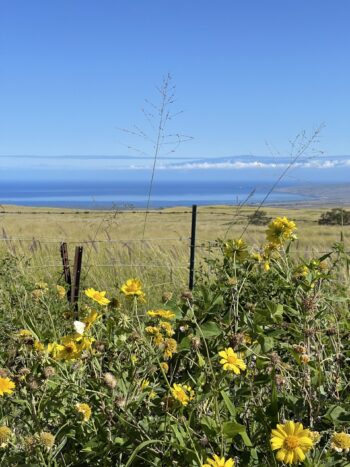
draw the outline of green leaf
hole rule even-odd
[[[157,439],[150,439],[152,440],[147,440],[137,446],[137,449],[136,447],[125,465],[125,467],[130,467],[135,459],[138,453],[138,452],[142,451],[142,449],[152,444],[158,444],[156,443],[162,444],[165,442],[164,441]]]
[[[245,431],[243,433],[239,433],[239,434],[241,437],[245,445],[245,446],[250,447],[254,446],[253,445],[249,437]],[[256,459],[258,458],[256,457],[255,457]]]
[[[236,422],[225,422],[223,425],[223,432],[226,437],[231,438],[235,437],[238,434],[244,433],[246,430],[245,431],[245,426]]]
[[[217,325],[215,322],[210,321],[200,325],[201,333],[206,339],[220,335],[222,332],[222,331]]]
[[[274,340],[272,337],[263,335],[261,335],[258,337],[258,341],[261,346],[263,352],[266,353],[273,349],[274,345]]]
[[[236,418],[236,410],[233,403],[226,392],[223,390],[222,389],[221,394],[222,396],[227,408],[234,419]]]

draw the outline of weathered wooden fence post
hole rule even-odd
[[[192,205],[192,211],[191,228],[190,251],[189,274],[189,290],[193,290],[194,282],[195,259],[196,237],[196,232],[197,210],[197,205]]]
[[[75,255],[73,269],[73,278],[71,275],[68,254],[68,250],[67,243],[62,242],[60,248],[63,267],[63,272],[65,281],[67,285],[67,300],[69,304],[72,308],[74,313],[74,318],[78,320],[78,308],[79,292],[81,271],[82,265],[82,261],[83,247],[78,245],[75,249]]]
[[[69,263],[68,252],[67,243],[63,242],[62,241],[60,248],[61,255],[63,267],[63,272],[65,281],[68,287],[67,288],[67,298],[69,304],[71,301],[71,276]]]

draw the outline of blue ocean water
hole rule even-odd
[[[152,161],[108,156],[93,156],[27,157],[1,156],[0,161],[0,204],[11,204],[15,205],[97,209],[145,207],[148,201]],[[290,161],[285,158],[274,158],[250,156],[241,156],[222,159],[174,159],[165,163],[161,160],[157,167],[151,194],[150,207],[155,208],[185,205],[238,204],[246,201],[249,204],[259,204],[284,172]],[[334,156],[325,158],[309,159],[297,163],[290,167],[266,200],[266,204],[312,202],[323,197],[323,186],[347,184],[350,179],[350,156]],[[298,187],[313,187],[312,190],[299,190]]]

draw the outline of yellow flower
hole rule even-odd
[[[0,429],[0,447],[2,448],[6,447],[7,444],[11,437],[13,433],[12,433],[11,429],[6,426],[1,426]]]
[[[145,330],[148,334],[152,334],[155,335],[159,334],[160,330],[158,327],[151,326],[147,326],[145,329]]]
[[[167,373],[169,370],[169,366],[166,362],[162,362],[161,364],[160,362],[160,365],[164,372]]]
[[[122,285],[121,289],[121,293],[122,292],[127,296],[145,297],[144,296],[144,294],[142,290],[142,284],[140,280],[138,279],[129,279]]]
[[[342,433],[333,433],[331,440],[331,448],[337,452],[343,452],[348,453],[350,449],[350,435],[344,432],[340,432]]]
[[[33,335],[31,331],[26,329],[23,329],[21,330],[15,334],[15,337],[22,338],[32,337]]]
[[[86,324],[85,331],[88,331],[96,320],[97,320],[102,316],[93,310],[91,310],[90,314],[85,318],[81,321]]]
[[[174,312],[167,310],[159,309],[161,310],[151,310],[147,311],[148,316],[156,318],[155,317],[163,318],[161,319],[173,320],[175,317],[176,316]]]
[[[194,399],[194,392],[191,387],[187,385],[177,384],[175,383],[171,389],[171,391],[173,398],[180,402],[183,406],[187,406],[190,401]]]
[[[46,282],[40,281],[36,283],[35,282],[35,287],[38,289],[46,291],[48,290],[48,284]]]
[[[141,389],[143,390],[147,389],[150,383],[149,380],[145,379],[144,378],[141,382]]]
[[[110,300],[109,300],[105,297],[106,291],[103,291],[99,292],[92,288],[89,288],[85,290],[85,295],[92,299],[101,305],[108,305],[110,302]]]
[[[59,297],[59,298],[64,299],[66,296],[66,291],[64,287],[60,285],[56,285],[56,290]]]
[[[56,342],[52,342],[54,343],[49,343],[47,346],[47,353],[50,354],[51,354],[52,358],[56,359],[64,347]]]
[[[244,261],[249,255],[246,242],[242,239],[234,239],[236,240],[231,240],[227,241],[224,245],[224,252],[225,256],[232,258],[233,258],[238,261]]]
[[[261,254],[257,252],[253,252],[252,254],[251,252],[251,259],[255,260],[253,261],[261,262],[263,258]]]
[[[220,458],[219,456],[215,455],[214,454],[212,459],[209,459],[208,457],[206,464],[202,464],[202,466],[200,467],[234,467],[235,463],[233,459],[231,458],[230,458],[227,460],[226,461],[224,457]]]
[[[270,223],[266,232],[266,236],[268,241],[275,243],[280,244],[287,240],[293,239],[295,238],[294,233],[296,229],[296,224],[292,221],[289,220],[285,217],[278,217]]]
[[[306,277],[309,273],[310,272],[309,268],[305,265],[300,265],[302,266],[297,267],[294,273],[293,274],[293,278],[297,279],[301,279]]]
[[[165,359],[168,359],[172,357],[173,353],[175,353],[177,350],[177,343],[174,339],[170,338],[165,338],[163,344],[161,345],[165,347],[164,348],[163,355]]]
[[[7,377],[3,378],[4,377],[0,377],[0,396],[2,396],[6,393],[8,394],[12,394],[16,386],[14,382],[12,381]]]
[[[90,337],[82,335],[76,335],[75,338],[75,342],[77,343],[78,351],[78,355],[76,356],[80,356],[80,353],[84,350],[90,350],[95,339],[92,337]]]
[[[227,348],[223,351],[219,352],[219,356],[223,358],[219,361],[223,365],[223,369],[227,371],[232,371],[236,374],[240,374],[241,370],[245,370],[246,369],[246,365],[242,359],[238,357],[238,356],[233,350],[230,346],[229,348]]]
[[[45,348],[44,344],[43,344],[39,341],[36,340],[34,343],[34,348],[36,351],[43,352]]]
[[[157,397],[157,393],[153,390],[151,390],[148,396],[149,400],[152,400],[156,398]]]
[[[83,415],[83,421],[86,422],[90,419],[92,411],[89,405],[85,403],[77,403],[75,407],[77,412]]]
[[[66,336],[61,339],[61,344],[58,352],[56,356],[57,360],[73,360],[79,357],[81,352],[76,343],[72,338],[71,336]]]
[[[165,321],[160,321],[159,324],[161,328],[165,331],[166,335],[170,337],[175,334],[175,332],[170,323]]]
[[[153,340],[154,344],[157,346],[161,346],[164,342],[164,338],[162,334],[160,333],[158,333],[154,335]]]
[[[265,261],[263,267],[264,271],[267,272],[270,270],[270,265],[269,261]]]
[[[270,441],[272,450],[277,450],[276,457],[277,460],[286,464],[297,464],[305,460],[305,454],[313,447],[314,443],[310,430],[304,429],[301,423],[292,421],[288,421],[284,424],[277,424],[276,429],[273,429]]]
[[[133,365],[137,363],[139,359],[138,358],[135,354],[132,354],[130,358]]]

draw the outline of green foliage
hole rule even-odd
[[[94,309],[100,315],[84,333],[94,340],[93,345],[71,360],[55,358],[47,346],[67,335],[75,339],[72,314],[53,284],[35,284],[23,271],[14,257],[7,257],[0,263],[0,377],[8,377],[17,384],[14,393],[0,396],[1,423],[13,431],[12,439],[0,448],[0,465],[95,466],[200,466],[215,455],[238,460],[237,465],[251,467],[278,465],[270,444],[271,430],[286,420],[301,421],[306,428],[320,433],[320,440],[309,452],[304,466],[349,466],[346,452],[335,452],[330,443],[334,432],[347,432],[350,420],[349,347],[348,258],[341,244],[335,245],[328,255],[302,261],[291,258],[288,247],[278,246],[273,252],[262,247],[260,255],[255,254],[244,244],[219,242],[222,253],[209,260],[198,276],[194,293],[171,296],[158,308],[167,312],[148,314],[147,302],[124,296],[119,289],[107,290],[107,298],[117,298],[106,308],[82,295],[79,319],[84,321]],[[221,352],[228,348],[232,349],[245,367],[236,373],[231,368],[225,369]],[[89,404],[92,416],[85,422],[76,404]],[[43,432],[54,436],[53,446],[43,445]],[[174,384],[183,388],[186,400],[175,395]],[[29,336],[18,334],[22,329],[31,331]],[[152,303],[159,299],[154,291]]]

